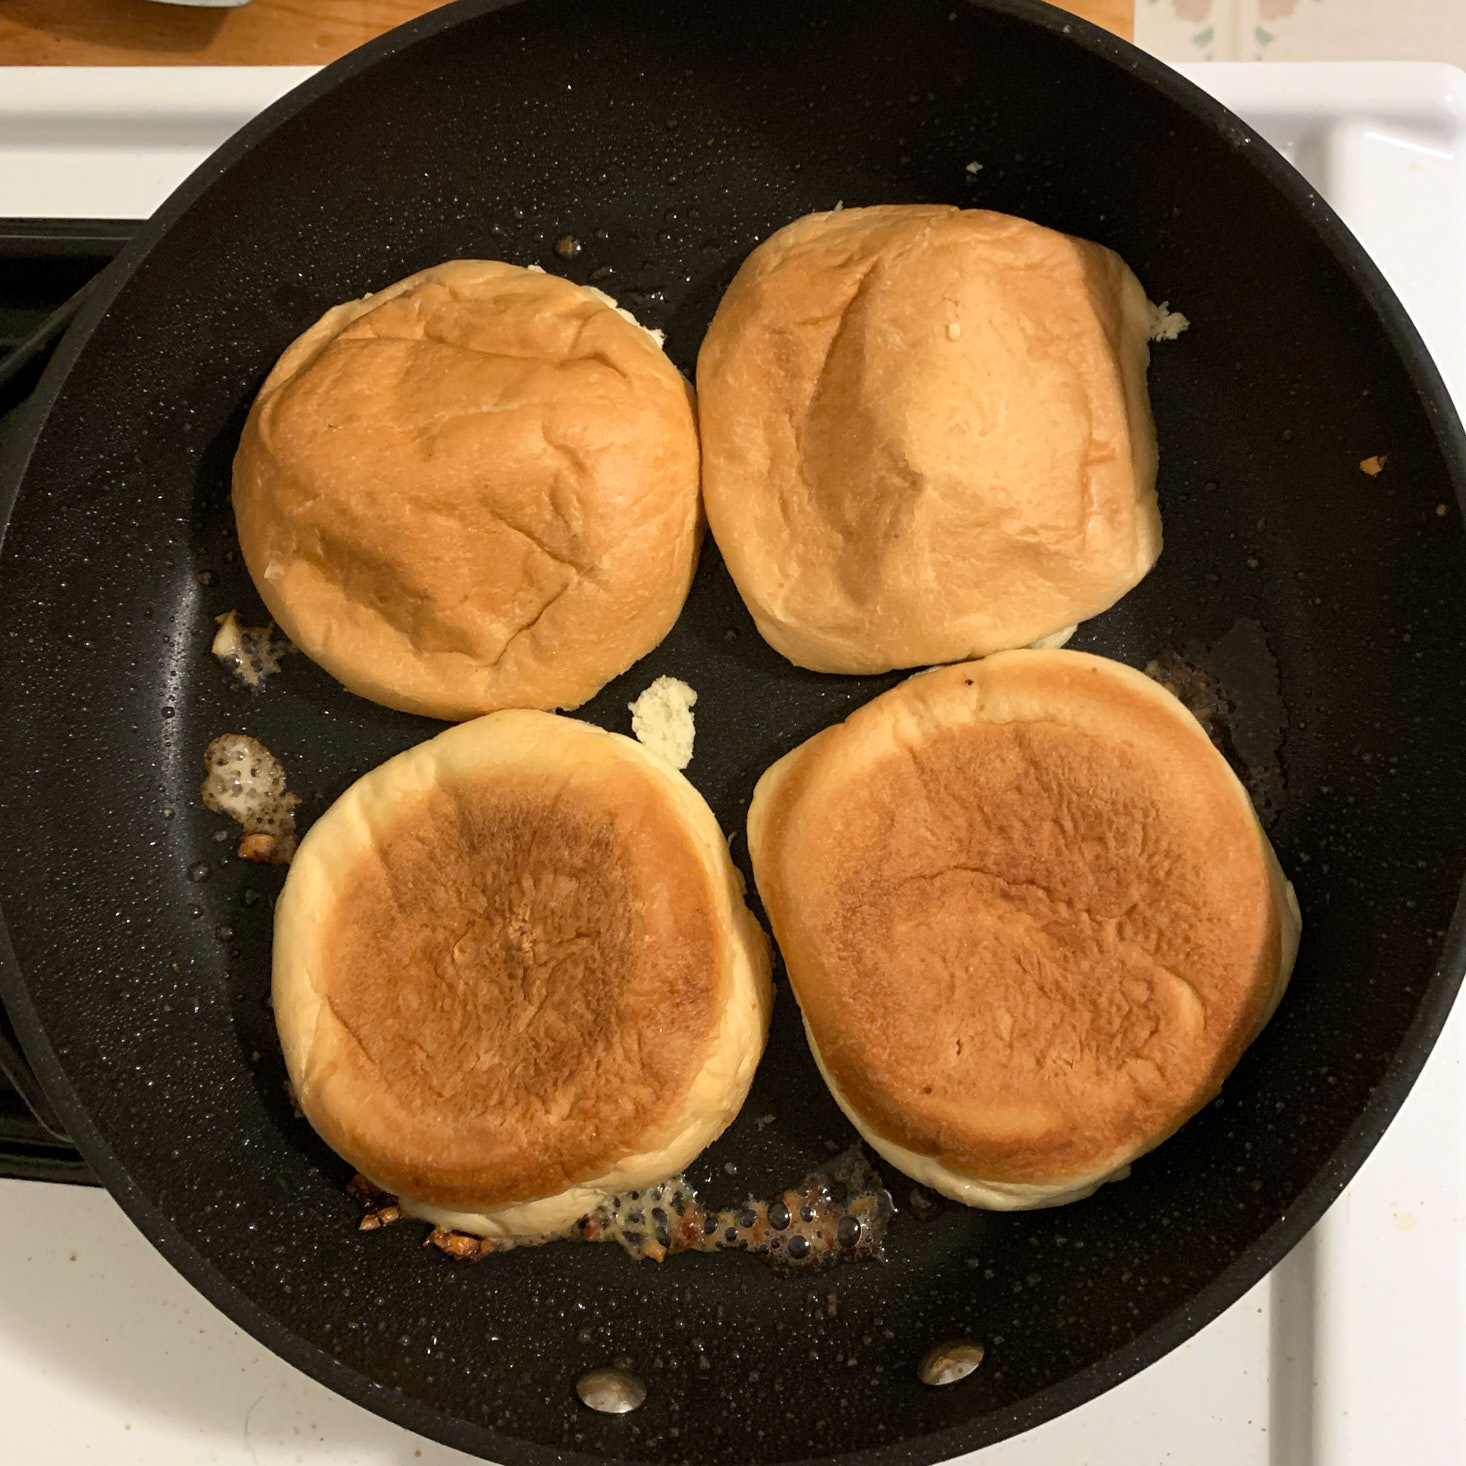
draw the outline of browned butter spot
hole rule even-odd
[[[424,1242],[456,1260],[478,1260],[492,1253],[557,1241],[614,1242],[634,1258],[660,1261],[679,1252],[748,1251],[777,1266],[813,1269],[829,1263],[884,1257],[883,1241],[894,1210],[892,1198],[861,1147],[855,1145],[774,1198],[750,1200],[726,1209],[706,1209],[683,1176],[674,1176],[650,1188],[616,1195],[563,1231],[510,1242],[434,1227]],[[397,1200],[358,1174],[347,1188],[362,1210],[361,1230],[375,1230],[400,1218]]]

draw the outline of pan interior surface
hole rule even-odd
[[[621,0],[545,0],[502,8],[470,3],[351,59],[170,206],[171,223],[113,282],[114,296],[48,377],[49,416],[24,469],[0,560],[0,683],[10,691],[0,764],[0,893],[15,961],[4,994],[88,1158],[176,1263],[265,1342],[362,1402],[454,1445],[514,1465],[572,1458],[757,1463],[828,1457],[934,1460],[991,1443],[1083,1400],[1185,1338],[1271,1265],[1349,1178],[1418,1069],[1459,974],[1446,939],[1466,858],[1466,573],[1453,463],[1459,429],[1442,414],[1438,382],[1351,243],[1246,134],[1154,83],[1128,49],[1013,3],[657,5]],[[282,873],[235,860],[230,826],[199,803],[203,748],[221,732],[249,731],[283,759],[306,827],[353,779],[440,726],[357,700],[301,656],[253,696],[208,655],[216,615],[264,616],[237,554],[228,502],[230,460],[251,396],[284,345],[325,309],[451,256],[535,263],[616,295],[688,371],[719,295],[752,245],[812,209],[931,200],[1011,211],[1112,246],[1192,327],[1152,353],[1166,547],[1152,575],[1071,644],[1140,665],[1171,651],[1226,689],[1231,742],[1304,910],[1304,942],[1287,1000],[1213,1104],[1118,1184],[1073,1207],[1024,1215],[910,1207],[910,1183],[886,1170],[898,1206],[885,1261],[784,1277],[734,1252],[635,1265],[612,1247],[544,1246],[458,1267],[423,1249],[416,1223],[359,1234],[343,1168],[291,1111],[268,1003],[270,914]],[[805,674],[763,645],[710,543],[685,612],[666,642],[579,714],[628,732],[627,703],[658,674],[682,676],[698,690],[696,755],[688,772],[728,831],[740,831],[756,777],[788,749],[898,680]],[[744,1112],[689,1177],[717,1205],[790,1186],[855,1138],[818,1078],[782,982],[769,1049]],[[576,1400],[576,1377],[625,1354],[649,1387],[645,1406],[626,1417],[597,1417]],[[979,1340],[983,1365],[959,1386],[926,1388],[915,1365],[933,1342]]]

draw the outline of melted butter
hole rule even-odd
[[[1144,669],[1146,674],[1177,698],[1202,726],[1215,746],[1226,756],[1231,752],[1229,725],[1233,710],[1231,701],[1217,679],[1184,658],[1179,652],[1167,649],[1150,661]]]
[[[252,691],[258,691],[268,677],[280,669],[281,658],[292,649],[291,643],[277,634],[272,623],[258,628],[242,625],[235,610],[231,610],[216,618],[219,629],[212,642],[211,653]]]
[[[562,1231],[512,1239],[488,1238],[440,1227],[433,1228],[427,1242],[454,1259],[473,1260],[521,1246],[536,1246],[555,1241],[611,1242],[633,1257],[659,1261],[679,1252],[747,1251],[781,1267],[808,1268],[839,1261],[882,1257],[885,1233],[894,1209],[892,1198],[858,1145],[773,1199],[751,1199],[738,1206],[716,1210],[706,1208],[683,1176],[675,1176],[650,1188],[615,1195]],[[397,1200],[358,1175],[347,1189],[362,1209],[361,1229],[374,1230],[399,1219],[404,1213]]]
[[[1173,694],[1195,717],[1245,786],[1264,827],[1270,826],[1287,801],[1287,786],[1280,754],[1289,721],[1276,661],[1261,623],[1242,617],[1217,641],[1209,645],[1193,641],[1180,650],[1168,649],[1153,659],[1144,671]]]
[[[209,809],[229,815],[244,830],[237,852],[241,858],[270,863],[288,863],[297,845],[294,811],[300,800],[286,789],[285,776],[281,762],[259,741],[245,734],[226,734],[212,740],[205,753],[205,778],[200,789],[203,803]]]

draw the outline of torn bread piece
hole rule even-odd
[[[632,715],[633,736],[679,771],[685,769],[692,760],[695,728],[692,710],[697,701],[697,692],[687,682],[668,676],[661,676],[654,680],[628,707]]]

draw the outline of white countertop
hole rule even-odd
[[[0,1458],[24,1466],[65,1466],[95,1460],[113,1466],[282,1466],[303,1461],[315,1466],[461,1466],[472,1459],[373,1416],[285,1364],[231,1324],[152,1249],[106,1194],[89,1188],[0,1181],[0,1417],[5,1423]],[[979,1456],[984,1466],[1141,1466],[1153,1462],[1253,1464],[1267,1462],[1270,1285],[1266,1284],[1170,1358],[1085,1409]],[[1201,1429],[1209,1439],[1204,1459],[1194,1448]]]
[[[1267,1466],[1454,1466],[1466,1460],[1466,1307],[1466,1213],[1461,1206],[1466,1009],[1460,1009],[1389,1135],[1321,1226],[1262,1283],[1175,1353],[1079,1410],[967,1459],[983,1466]],[[295,1370],[234,1326],[170,1267],[101,1190],[0,1180],[0,1419],[6,1423],[2,1459],[33,1466],[105,1461],[110,1466],[417,1466],[464,1466],[472,1459],[374,1416]],[[1424,1145],[1450,1173],[1422,1174],[1415,1159]],[[1439,1140],[1454,1135],[1458,1144],[1443,1156]]]

